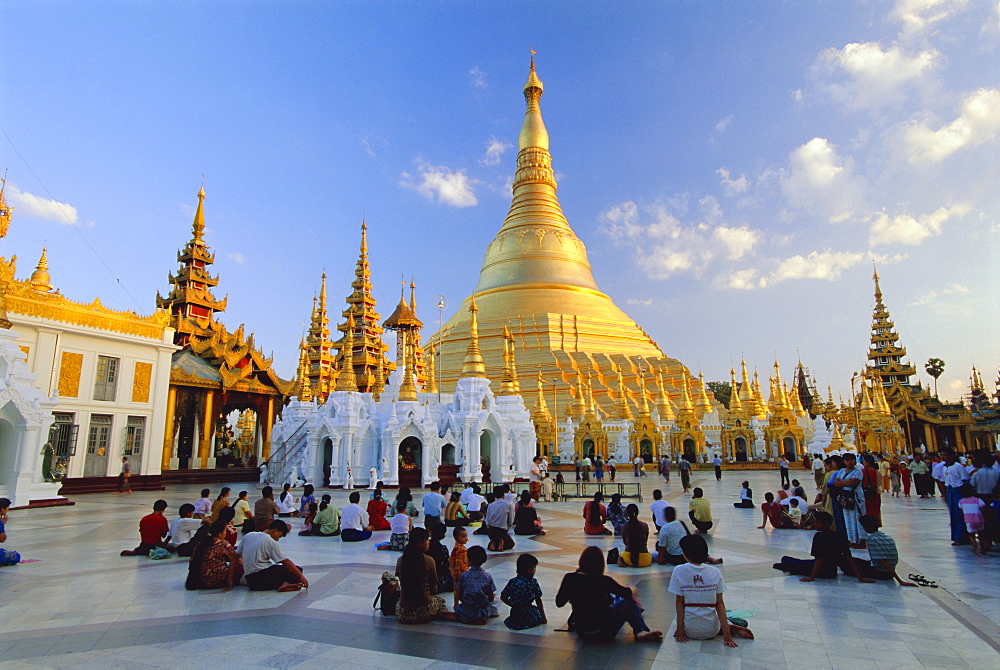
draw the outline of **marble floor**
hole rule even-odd
[[[902,575],[917,572],[940,583],[941,589],[905,588],[890,584],[863,585],[851,578],[803,583],[770,567],[784,554],[808,556],[812,532],[759,530],[760,511],[733,509],[741,479],[749,479],[758,501],[778,484],[777,472],[730,472],[718,483],[711,472],[695,472],[694,481],[712,502],[716,525],[709,537],[712,554],[724,557],[728,608],[750,610],[755,641],[739,640],[739,649],[724,648],[721,639],[680,644],[672,640],[673,600],[666,590],[672,568],[608,569],[617,580],[638,587],[649,625],[668,634],[663,644],[636,643],[626,627],[613,644],[583,644],[563,630],[569,611],[555,608],[554,596],[563,573],[574,570],[581,549],[588,544],[611,548],[614,538],[588,538],[582,533],[581,501],[540,504],[540,515],[549,533],[534,540],[518,538],[515,551],[491,556],[486,565],[500,589],[513,574],[517,553],[530,551],[541,560],[537,575],[544,592],[549,624],[530,631],[511,632],[497,618],[483,628],[444,623],[405,627],[371,609],[380,573],[391,568],[398,554],[375,551],[371,543],[345,544],[337,538],[287,536],[280,543],[309,576],[311,588],[295,594],[252,593],[242,586],[228,593],[185,591],[186,559],[153,561],[140,557],[120,558],[119,551],[137,544],[137,521],[158,497],[167,499],[171,518],[181,503],[195,501],[200,486],[179,486],[155,493],[80,495],[72,507],[13,511],[8,524],[8,547],[35,561],[0,569],[0,667],[5,668],[282,668],[473,668],[763,668],[1000,668],[1000,553],[975,557],[967,547],[950,547],[945,506],[942,500],[886,499],[883,504],[886,529],[899,543]],[[653,488],[663,488],[667,500],[686,513],[688,499],[675,479],[669,486],[653,475],[641,479],[645,519]],[[334,500],[343,505],[347,495],[335,490]],[[621,472],[619,480],[635,481],[630,472]],[[240,487],[256,495],[256,483]],[[472,544],[485,544],[485,537],[473,536]]]

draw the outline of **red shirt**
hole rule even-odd
[[[154,512],[145,516],[140,520],[139,529],[141,542],[146,544],[155,545],[159,544],[165,536],[169,534],[169,529],[167,519],[162,514]]]
[[[777,528],[782,526],[781,512],[783,511],[783,506],[779,503],[770,503],[764,502],[761,507],[762,511],[766,514],[772,525]]]

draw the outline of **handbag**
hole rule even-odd
[[[620,553],[618,547],[613,547],[608,551],[607,556],[607,565],[617,565],[620,557]]]
[[[381,583],[378,588],[376,596],[373,602],[373,609],[379,609],[384,616],[395,616],[397,606],[400,596],[398,578],[393,574],[389,572],[383,572],[381,579]]]

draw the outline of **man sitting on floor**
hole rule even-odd
[[[278,544],[278,540],[286,535],[290,529],[290,525],[279,519],[274,519],[266,530],[249,533],[243,537],[235,551],[242,557],[247,585],[252,591],[261,591],[276,590],[280,592],[298,591],[302,588],[308,588],[308,582],[302,573],[300,568],[284,555]]]
[[[898,563],[898,551],[894,539],[880,530],[878,519],[872,515],[864,515],[858,521],[869,535],[867,539],[867,548],[869,552],[870,564],[861,564],[858,571],[864,576],[879,580],[887,580],[894,579],[902,586],[917,586],[914,583],[903,581],[896,572],[896,567]]]
[[[178,556],[191,557],[195,543],[193,539],[201,526],[208,523],[208,519],[199,519],[193,518],[195,506],[187,502],[179,507],[179,516],[170,523],[170,542]]]
[[[366,540],[372,537],[372,526],[369,522],[369,514],[359,506],[360,494],[356,491],[349,495],[350,503],[341,510],[341,540],[345,542],[353,542]]]
[[[138,555],[149,556],[151,550],[158,547],[170,551],[171,547],[167,544],[166,539],[169,534],[169,528],[164,513],[168,505],[165,500],[160,499],[154,502],[152,513],[144,516],[139,522],[140,543],[134,550],[122,550],[120,556],[134,556]]]
[[[820,511],[814,514],[814,526],[817,530],[813,538],[811,554],[814,559],[798,559],[788,556],[783,556],[781,562],[773,565],[775,569],[782,570],[793,575],[805,575],[799,581],[811,582],[818,578],[829,579],[836,578],[838,566],[846,573],[856,576],[861,583],[875,583],[875,580],[867,578],[861,575],[853,558],[846,538],[832,529],[833,517],[829,513]]]

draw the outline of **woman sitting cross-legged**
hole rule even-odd
[[[602,503],[604,495],[599,491],[595,493],[592,501],[588,501],[584,506],[583,515],[585,522],[584,530],[587,535],[609,535],[613,532],[606,527],[607,515],[605,506]]]
[[[652,556],[647,550],[649,531],[648,525],[638,519],[639,509],[634,503],[627,506],[626,513],[628,520],[622,529],[622,537],[626,549],[621,553],[618,564],[623,567],[635,567],[639,568],[648,567],[652,564]]]
[[[544,535],[545,534],[535,508],[529,491],[526,490],[521,493],[520,498],[515,507],[513,531],[515,535],[530,536]]]
[[[619,584],[609,576],[604,574],[605,556],[598,546],[587,546],[580,555],[578,571],[565,575],[556,596],[557,608],[570,602],[572,609],[568,624],[569,628],[585,641],[605,641],[614,638],[625,622],[630,623],[637,641],[662,641],[664,635],[659,631],[650,631],[641,614],[642,610],[631,589]]]
[[[225,592],[231,590],[234,583],[238,583],[243,574],[242,560],[226,537],[229,523],[225,520],[217,520],[209,526],[208,535],[194,547],[189,566],[185,588],[190,590],[222,588]]]
[[[390,524],[386,517],[389,510],[389,506],[382,496],[381,489],[376,489],[373,493],[371,498],[368,502],[366,508],[369,518],[369,523],[374,531],[382,531],[391,529]]]
[[[397,620],[403,624],[420,624],[429,622],[435,619],[456,621],[455,613],[447,611],[444,600],[437,594],[437,573],[434,559],[426,553],[430,547],[430,541],[426,529],[419,527],[411,529],[409,540],[401,557],[397,560],[395,573],[400,580],[400,596],[396,611]]]
[[[755,506],[752,500],[752,492],[747,481],[743,481],[741,490],[740,491],[740,501],[732,505],[737,508],[755,509]]]

